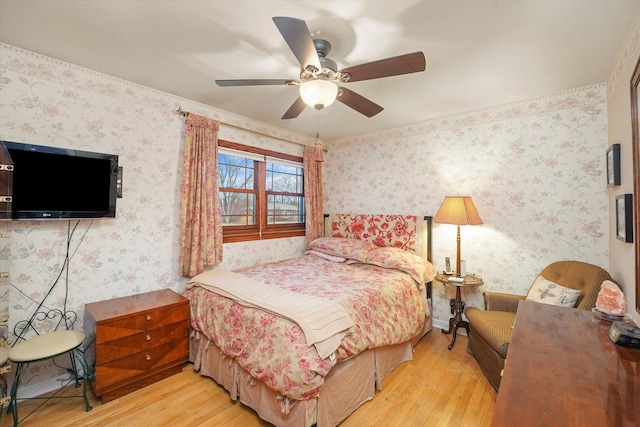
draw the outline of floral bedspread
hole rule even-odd
[[[328,298],[341,304],[354,320],[354,331],[343,339],[334,359],[321,359],[313,346],[307,346],[303,331],[292,321],[258,309],[245,306],[196,286],[183,293],[191,302],[191,326],[202,333],[255,378],[261,380],[270,388],[291,399],[308,399],[314,397],[322,386],[325,376],[337,361],[353,356],[369,348],[401,343],[410,339],[421,330],[425,316],[424,300],[415,281],[407,273],[367,264],[351,264],[334,262],[310,255],[235,271],[261,282],[282,287],[295,292]]]

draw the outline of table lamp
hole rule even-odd
[[[457,225],[457,243],[456,266],[455,272],[457,277],[460,277],[461,267],[460,245],[461,241],[460,234],[460,225],[479,225],[483,223],[470,196],[446,196],[433,220],[434,223],[452,224]]]

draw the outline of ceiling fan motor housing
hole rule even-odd
[[[314,39],[313,42],[316,50],[319,57],[322,58],[327,56],[331,50],[332,46],[330,42],[326,40],[322,39]]]
[[[336,62],[326,56],[331,51],[331,43],[322,39],[315,39],[314,43],[321,67],[320,71],[313,66],[308,66],[304,69],[301,70],[300,77],[302,82],[319,79],[327,80],[335,82],[344,82],[348,81],[349,75],[346,73],[341,73],[337,71],[338,69]]]

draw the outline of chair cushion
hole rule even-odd
[[[5,347],[0,347],[0,367],[6,363],[8,359],[8,349]]]
[[[85,339],[85,335],[82,331],[68,330],[64,330],[37,336],[26,340],[16,345],[9,350],[8,359],[16,363],[20,363],[34,361],[53,357],[64,353],[74,349],[81,345]]]
[[[530,288],[526,298],[528,300],[551,305],[566,307],[574,307],[581,293],[580,289],[572,289],[546,279],[542,276],[538,276]]]
[[[516,313],[499,311],[485,311],[472,307],[468,307],[465,311],[466,316],[473,327],[483,340],[497,352],[502,358],[506,358],[508,349],[512,334]]]

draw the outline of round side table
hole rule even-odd
[[[435,279],[447,286],[456,286],[456,294],[455,299],[450,299],[451,310],[454,315],[449,320],[449,326],[448,330],[442,330],[442,333],[448,334],[452,333],[452,340],[448,347],[450,351],[455,343],[457,335],[457,330],[459,327],[463,327],[469,335],[469,323],[465,320],[463,320],[462,315],[466,304],[461,299],[461,288],[466,287],[475,287],[482,286],[483,282],[481,278],[471,274],[464,277],[462,282],[452,281],[449,279],[457,277],[454,275],[449,275],[442,273],[436,275]]]

